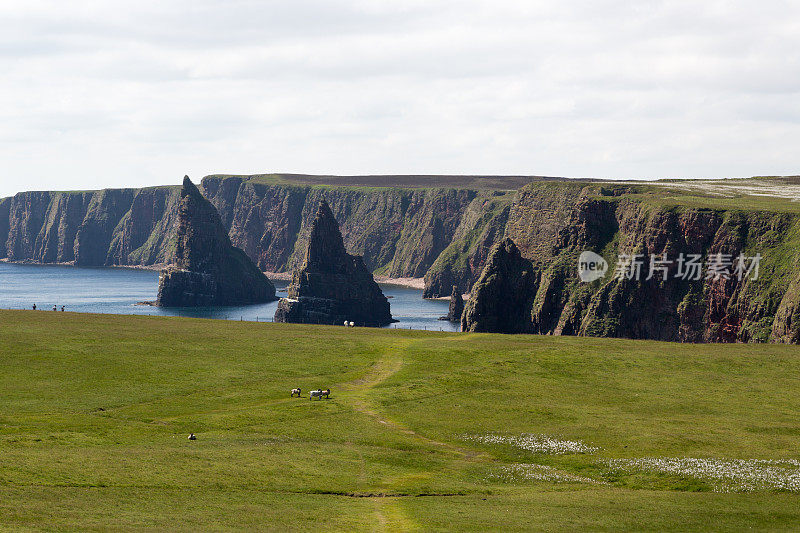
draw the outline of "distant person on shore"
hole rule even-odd
[[[34,303],[32,307],[33,310],[35,311],[37,308],[36,304]]]
[[[61,311],[63,312],[65,311],[65,307],[63,304],[61,307]]]
[[[57,307],[55,304],[53,307],[53,311],[57,311]]]

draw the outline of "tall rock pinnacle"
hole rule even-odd
[[[304,261],[301,267],[293,273],[292,281],[288,288],[288,297],[280,301],[275,316],[275,322],[315,323],[341,325],[346,321],[368,326],[382,326],[393,322],[388,301],[360,256],[347,255],[337,221],[326,201],[322,200],[312,226]]]
[[[532,305],[539,283],[539,273],[527,259],[523,258],[520,251],[510,238],[505,238],[494,246],[479,279],[472,288],[470,299],[467,303],[461,317],[462,331],[505,333],[532,333],[531,314]]]
[[[157,305],[168,307],[189,306],[238,305],[275,301],[275,288],[243,251],[233,246],[216,209],[202,194],[186,175],[183,182],[179,212],[174,266],[163,271],[160,278]]]

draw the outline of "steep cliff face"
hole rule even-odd
[[[6,257],[12,261],[25,261],[45,263],[73,263],[86,266],[125,265],[149,265],[169,261],[172,250],[169,243],[174,236],[174,223],[179,189],[174,187],[140,189],[112,189],[88,192],[31,192],[21,193],[0,202],[0,257]]]
[[[228,227],[233,243],[245,250],[263,270],[283,272],[296,268],[301,262],[318,204],[324,198],[339,222],[346,248],[361,256],[370,270],[392,277],[422,277],[440,254],[450,243],[467,207],[478,194],[476,190],[454,189],[405,189],[366,187],[333,187],[262,183],[256,180],[239,177],[210,176],[203,179],[203,192],[217,208]]]
[[[511,239],[506,238],[494,245],[479,279],[472,289],[471,297],[464,309],[461,319],[462,331],[506,333],[528,333],[533,331],[529,313],[539,284],[540,271],[534,268],[530,261],[522,257],[520,251]]]
[[[321,200],[310,231],[302,265],[292,274],[292,282],[287,289],[288,297],[280,301],[275,314],[275,322],[310,323],[340,325],[347,321],[363,326],[382,326],[392,322],[389,303],[360,257],[346,253],[338,224],[326,200]]]
[[[106,265],[110,244],[114,231],[122,218],[130,208],[135,191],[127,189],[119,190],[102,190],[93,195],[75,239],[75,264],[85,266]]]
[[[340,222],[345,243],[349,250],[363,256],[366,265],[373,272],[392,277],[422,277],[459,232],[465,234],[474,228],[463,221],[467,208],[472,205],[472,217],[482,218],[480,211],[485,201],[494,202],[491,194],[475,190],[438,188],[405,189],[378,187],[299,185],[292,183],[266,183],[244,176],[208,176],[202,182],[203,193],[216,207],[234,245],[242,249],[264,271],[287,272],[300,266],[318,201],[325,199]],[[70,262],[87,266],[118,265],[148,265],[169,263],[173,255],[179,187],[155,187],[143,189],[113,189],[81,193],[60,193],[38,192],[21,193],[0,203],[0,253],[13,261]],[[443,282],[443,294],[448,294],[453,283]],[[495,227],[488,241],[500,230]],[[470,252],[476,244],[469,241]]]
[[[228,235],[215,208],[206,200],[187,176],[183,183],[178,211],[174,265],[163,271],[160,277],[157,305],[171,307],[227,305],[242,305],[272,301],[276,299],[274,286],[241,250],[232,246]]]
[[[91,193],[55,193],[51,197],[43,225],[37,237],[33,252],[35,256],[41,258],[41,262],[68,262],[75,260],[75,250],[74,243],[80,226],[81,216],[85,211],[91,197]]]
[[[9,234],[9,220],[12,198],[9,197],[0,199],[0,259],[3,259],[7,257],[7,242]]]
[[[12,261],[22,261],[35,259],[36,240],[42,229],[51,198],[51,192],[38,192],[20,193],[12,198],[9,213],[9,233],[7,241],[7,258]]]
[[[485,193],[479,195],[468,205],[454,234],[451,242],[436,259],[425,275],[424,298],[434,298],[448,294],[449,288],[455,286],[460,293],[468,292],[480,275],[492,246],[503,237],[514,197],[513,193]]]
[[[154,187],[136,191],[129,209],[115,226],[108,249],[105,264],[120,265],[148,265],[171,262],[174,255],[174,234],[180,198],[179,189],[172,187]]]
[[[529,331],[540,333],[658,339],[675,341],[736,342],[796,342],[798,329],[794,323],[799,282],[795,274],[800,252],[800,221],[796,213],[755,210],[715,209],[666,204],[640,199],[623,189],[585,185],[581,188],[566,187],[558,194],[541,194],[553,184],[522,189],[512,209],[506,235],[513,235],[523,257],[531,260],[541,278],[530,306],[517,314],[528,322]],[[584,284],[577,277],[577,258],[585,250],[597,252],[610,263],[606,277]],[[740,254],[749,257],[761,254],[759,277],[735,274],[736,259]],[[687,257],[697,253],[703,266],[698,280],[680,276],[678,257]],[[639,276],[615,276],[617,269],[623,270],[623,264],[617,264],[622,256],[635,256],[641,263]],[[728,261],[726,275],[708,275],[707,264],[718,253]],[[649,276],[651,256],[667,259],[666,274],[659,269]],[[552,197],[562,199],[553,205]]]

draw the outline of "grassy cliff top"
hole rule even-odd
[[[593,185],[597,187],[599,196],[636,199],[661,205],[730,210],[731,209],[757,211],[800,212],[800,176],[780,176],[720,179],[673,179],[648,181],[584,179],[530,176],[434,175],[381,175],[345,176],[275,173],[250,175],[216,174],[205,176],[203,180],[229,178],[266,185],[300,186],[305,187],[341,187],[369,189],[392,188],[440,188],[482,190],[511,191],[527,186],[540,187],[552,187]],[[180,185],[163,185],[129,190],[143,190],[176,187]],[[61,194],[77,194],[97,191],[49,191]],[[0,198],[1,203],[8,198]]]
[[[794,213],[800,212],[800,177],[787,176],[785,177],[762,177],[727,179],[665,180],[642,182],[635,181],[619,182],[605,182],[601,185],[606,187],[615,194],[663,205],[730,210],[787,212]]]
[[[564,178],[536,176],[454,175],[371,175],[349,176],[275,173],[271,174],[245,175],[231,175],[221,174],[211,175],[204,178],[240,178],[246,181],[270,185],[282,184],[286,185],[395,188],[449,188],[479,190],[515,190],[531,182],[560,180]]]

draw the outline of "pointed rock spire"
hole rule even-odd
[[[448,313],[448,319],[453,322],[460,322],[464,307],[463,297],[455,284],[452,289]]]
[[[242,305],[253,303],[268,302],[276,299],[274,286],[243,251],[233,246],[216,209],[200,192],[186,175],[183,181],[178,218],[174,265],[163,271],[160,278],[157,305],[170,307],[177,306]]]
[[[523,333],[532,332],[531,310],[539,283],[540,274],[527,259],[523,258],[520,251],[510,238],[506,238],[496,244],[490,253],[485,266],[480,277],[471,290],[471,296],[465,307],[461,319],[462,331],[506,333]]]
[[[327,202],[323,198],[319,205],[316,216],[313,222],[305,257],[304,268],[322,268],[333,259],[341,260],[347,256],[339,226]]]
[[[327,202],[322,199],[312,225],[304,261],[300,268],[293,273],[292,281],[287,290],[288,298],[280,300],[275,316],[275,322],[312,323],[342,325],[345,321],[367,326],[382,326],[393,322],[388,301],[361,258],[346,253],[338,224]]]

